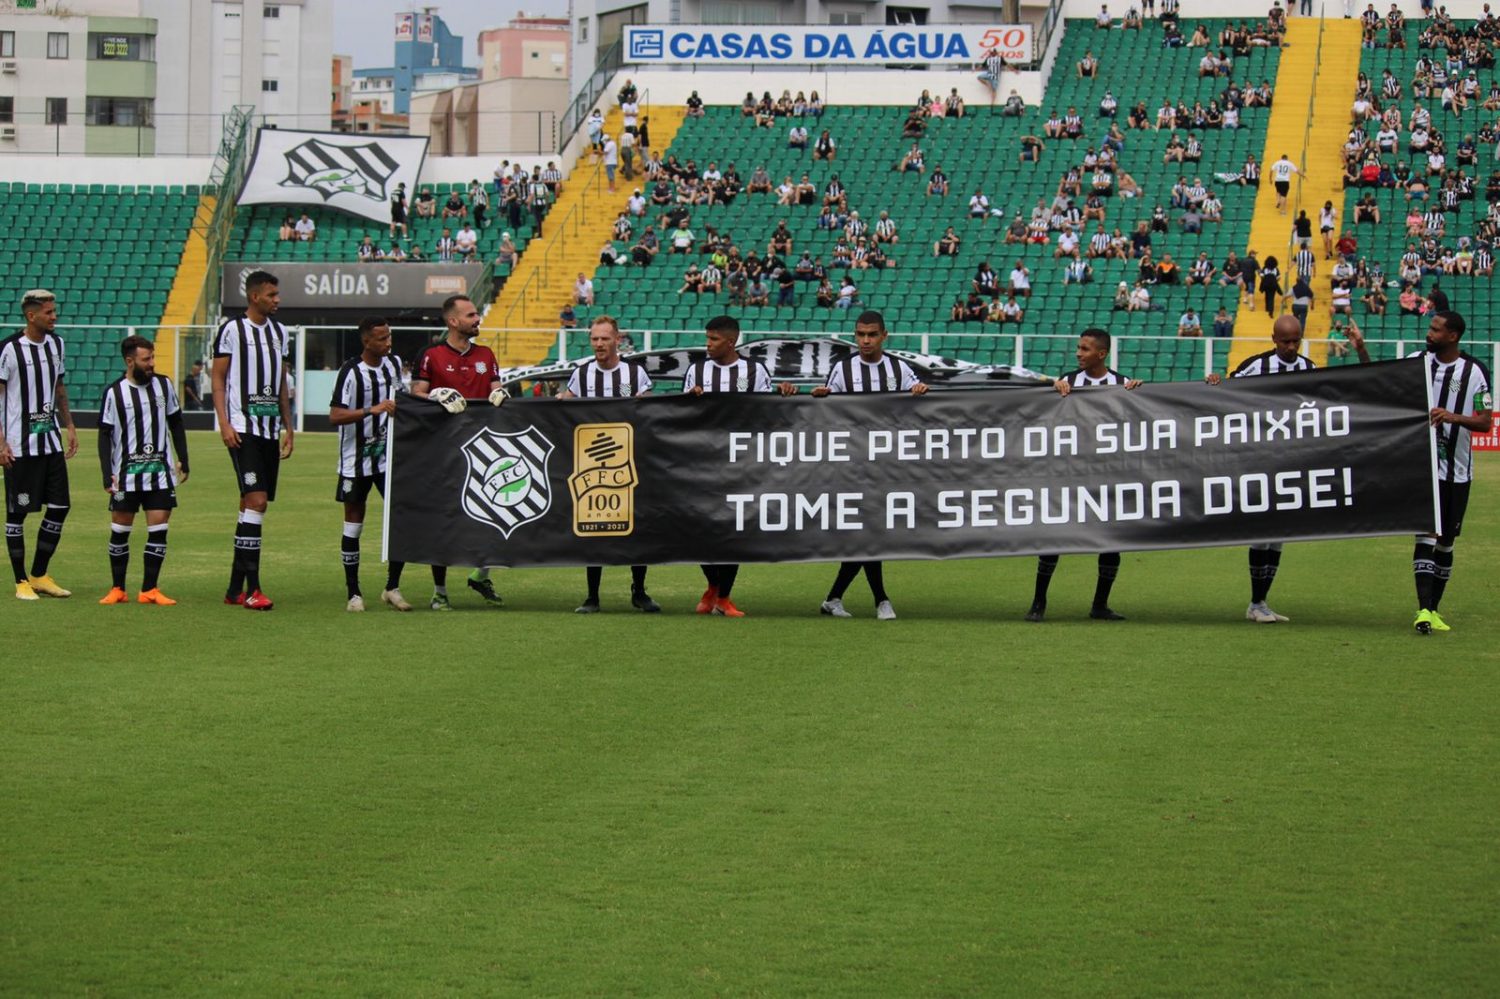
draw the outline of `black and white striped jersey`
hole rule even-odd
[[[826,386],[831,393],[863,393],[908,392],[921,381],[906,361],[885,354],[875,363],[869,363],[856,354],[852,354],[834,365],[827,378]]]
[[[725,366],[706,358],[695,361],[684,375],[683,392],[691,392],[694,387],[701,387],[705,393],[761,392],[766,393],[773,391],[770,373],[762,363],[741,356]]]
[[[1231,374],[1230,377],[1247,377],[1313,370],[1317,367],[1311,360],[1300,354],[1290,361],[1282,360],[1275,350],[1269,350],[1244,360]]]
[[[0,398],[6,440],[17,458],[33,457],[62,452],[62,446],[57,417],[56,392],[65,371],[64,347],[62,339],[53,333],[45,333],[41,341],[31,341],[23,331],[0,341],[0,382],[4,382],[5,392]]]
[[[570,376],[566,389],[571,395],[583,398],[608,398],[637,396],[652,389],[652,381],[642,366],[622,359],[612,368],[607,369],[591,358],[576,366]]]
[[[1484,364],[1467,353],[1461,353],[1453,362],[1443,363],[1427,350],[1413,352],[1410,356],[1425,356],[1432,383],[1432,396],[1434,405],[1461,416],[1470,416],[1493,411],[1493,384],[1490,372]],[[1452,483],[1468,483],[1472,476],[1472,431],[1453,424],[1443,424],[1433,428],[1436,439],[1438,480]]]
[[[221,327],[216,338],[214,358],[228,358],[225,406],[231,426],[239,433],[277,440],[280,432],[280,395],[285,375],[284,364],[288,351],[288,338],[284,327],[272,318],[258,326],[247,318],[228,320]]]
[[[1089,375],[1083,368],[1062,376],[1060,380],[1066,382],[1073,387],[1117,386],[1122,385],[1129,381],[1128,377],[1112,369],[1107,369],[1104,374],[1096,378]]]
[[[171,380],[161,375],[154,375],[143,386],[127,375],[108,385],[102,394],[99,419],[101,426],[109,429],[111,443],[107,478],[117,482],[120,490],[126,492],[145,492],[175,488],[177,481],[175,465],[181,457],[174,454],[169,434],[168,418],[180,412],[180,405]]]
[[[387,355],[372,367],[357,356],[346,361],[337,372],[330,406],[359,411],[393,398],[401,386],[402,361],[396,355]],[[382,475],[386,468],[387,441],[390,417],[387,413],[368,415],[356,422],[340,426],[339,476],[349,478]]]

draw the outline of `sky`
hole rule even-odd
[[[567,16],[568,0],[472,0],[438,0],[424,5],[413,0],[334,0],[334,53],[352,55],[355,68],[383,67],[393,64],[394,16],[397,12],[420,11],[423,6],[434,6],[452,32],[464,38],[465,64],[478,67],[477,37],[480,30],[503,25],[522,10],[530,14]]]

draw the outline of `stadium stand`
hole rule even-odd
[[[1056,231],[1045,246],[1004,243],[1004,221],[968,218],[969,196],[980,187],[1008,220],[1054,198],[1063,172],[1081,162],[1087,147],[1098,149],[1110,125],[1098,108],[1108,90],[1119,105],[1117,121],[1125,137],[1117,162],[1144,191],[1138,199],[1106,198],[1106,229],[1127,233],[1167,202],[1177,177],[1199,178],[1223,200],[1223,222],[1205,224],[1200,235],[1181,231],[1181,210],[1168,208],[1169,231],[1152,233],[1153,257],[1171,254],[1184,273],[1201,250],[1219,267],[1229,251],[1244,252],[1255,190],[1214,180],[1239,175],[1248,154],[1262,156],[1267,110],[1243,108],[1240,129],[1177,129],[1182,140],[1197,136],[1203,156],[1195,165],[1162,162],[1173,130],[1129,129],[1127,111],[1144,101],[1153,122],[1164,97],[1190,108],[1217,100],[1230,83],[1275,81],[1280,53],[1274,46],[1251,48],[1226,77],[1199,76],[1203,48],[1167,47],[1161,22],[1149,21],[1139,30],[1098,31],[1091,20],[1072,20],[1049,80],[1047,105],[1010,118],[996,107],[970,106],[961,118],[928,118],[920,144],[926,155],[923,174],[892,169],[912,142],[902,136],[907,108],[830,106],[819,119],[806,119],[814,138],[826,127],[838,144],[837,158],[823,162],[787,145],[788,118],[778,118],[771,128],[759,128],[736,107],[714,107],[702,118],[688,118],[665,154],[702,172],[712,160],[723,171],[733,164],[744,182],[762,164],[775,184],[807,174],[820,196],[835,174],[848,190],[848,207],[872,227],[883,209],[898,224],[900,241],[888,251],[895,268],[853,271],[862,306],[883,309],[893,330],[932,331],[932,349],[986,362],[1009,362],[1015,354],[1012,334],[1073,333],[1085,324],[1102,324],[1121,334],[1176,335],[1179,315],[1190,305],[1208,322],[1221,303],[1235,309],[1234,288],[1158,284],[1152,291],[1157,312],[1115,312],[1111,306],[1119,282],[1136,280],[1138,260],[1094,260],[1092,284],[1064,286],[1064,261],[1054,258]],[[619,265],[595,272],[596,305],[578,310],[580,325],[601,311],[619,315],[628,326],[693,332],[728,304],[726,295],[677,295],[688,262],[703,263],[701,252],[686,258],[663,250],[649,268]],[[701,248],[709,227],[762,254],[778,222],[785,219],[793,241],[792,263],[807,249],[822,259],[836,285],[843,272],[830,266],[835,234],[817,228],[818,206],[779,207],[775,195],[742,194],[730,204],[695,207],[690,224]],[[949,309],[967,292],[978,263],[989,260],[1003,283],[1018,259],[1030,270],[1033,292],[1019,326],[952,322]],[[850,315],[815,305],[812,285],[798,286],[793,307],[745,307],[750,330],[848,331]],[[1189,377],[1201,373],[1201,347],[1193,340],[1141,344],[1120,365],[1147,378]],[[1063,116],[1071,105],[1083,120],[1080,140],[1046,139],[1040,163],[1019,162],[1022,136],[1041,135],[1053,109]],[[1028,343],[1025,364],[1043,371],[1070,366],[1071,338]],[[951,224],[963,241],[957,257],[933,257],[932,245]],[[940,166],[952,184],[946,198],[926,194],[927,181]],[[1101,63],[1096,77],[1080,78],[1075,65],[1090,51]],[[1204,29],[1214,38],[1229,22],[1205,20]],[[654,346],[673,346],[677,336],[656,334]],[[981,340],[950,335],[983,330],[994,334]]]
[[[69,389],[71,402],[79,409],[93,409],[105,384],[121,370],[117,345],[125,327],[152,327],[161,320],[185,239],[199,199],[199,185],[143,186],[108,184],[43,184],[0,181],[0,299],[15,309],[25,289],[45,286],[59,297],[59,331],[69,349]],[[68,324],[109,324],[111,330],[69,330]]]

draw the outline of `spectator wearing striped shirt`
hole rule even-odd
[[[566,388],[557,395],[557,399],[592,398],[636,398],[650,394],[652,381],[642,365],[630,363],[623,359],[620,352],[622,337],[616,320],[612,316],[602,315],[593,320],[590,326],[590,343],[594,356],[575,367],[570,376]],[[659,613],[661,608],[646,592],[647,565],[632,565],[631,606],[645,613]],[[602,579],[602,566],[587,566],[586,571],[587,593],[585,599],[574,611],[580,614],[594,614],[600,611],[599,589]]]
[[[392,331],[384,318],[367,317],[358,326],[362,353],[345,362],[336,374],[328,421],[339,430],[339,466],[335,500],[342,503],[344,515],[341,543],[341,554],[346,580],[347,599],[346,610],[357,613],[365,609],[359,582],[360,541],[369,493],[373,489],[384,498],[390,421],[395,412],[397,391],[401,386],[402,360],[391,353]],[[404,562],[391,561],[380,601],[398,611],[412,610],[399,589]]]
[[[857,352],[835,363],[824,386],[812,390],[815,397],[846,393],[909,393],[917,397],[928,392],[928,385],[920,380],[909,364],[884,352],[887,331],[883,315],[876,311],[865,311],[855,321],[854,337]],[[848,618],[853,616],[844,606],[843,596],[854,579],[863,571],[875,602],[877,620],[895,620],[896,614],[884,586],[882,561],[846,561],[841,564],[834,582],[820,608],[820,614],[837,618]]]
[[[705,357],[692,363],[684,375],[683,392],[694,396],[729,393],[768,393],[776,391],[785,396],[795,394],[797,388],[789,382],[774,387],[770,373],[762,363],[740,356],[736,349],[741,331],[739,321],[730,316],[720,315],[707,322],[705,338]],[[708,584],[696,608],[696,613],[730,617],[746,616],[732,603],[731,596],[739,568],[736,564],[702,564],[701,569]]]
[[[234,536],[234,557],[225,602],[253,610],[271,610],[274,603],[262,592],[259,572],[263,523],[269,503],[275,499],[280,462],[290,457],[294,447],[289,388],[285,368],[289,343],[285,328],[273,318],[280,302],[278,278],[266,271],[255,271],[245,279],[246,314],[223,323],[216,336],[212,372],[213,397],[218,427],[234,468],[240,494],[239,513]]]
[[[54,332],[58,313],[54,294],[40,288],[24,293],[21,304],[26,328],[0,342],[0,465],[5,468],[6,543],[16,582],[16,598],[29,601],[39,600],[38,594],[64,598],[72,594],[56,584],[47,571],[70,506],[66,460],[76,455],[78,444],[63,379],[66,370],[63,341]],[[34,511],[44,511],[30,574],[25,572],[24,517]],[[59,422],[66,431],[66,447],[59,431]]]
[[[177,505],[175,486],[188,477],[187,438],[179,401],[169,378],[155,374],[153,343],[133,334],[120,343],[127,374],[104,389],[100,407],[98,449],[104,488],[108,494],[111,525],[108,553],[112,576],[112,589],[99,603],[107,606],[128,601],[125,586],[130,547],[129,539],[137,511],[145,509],[149,535],[144,550],[144,575],[138,602],[166,607],[177,603],[158,589],[159,576],[166,554],[168,523],[172,509]]]

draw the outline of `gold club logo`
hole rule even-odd
[[[634,489],[638,483],[634,461],[633,426],[627,423],[582,424],[575,428],[574,455],[574,470],[569,479],[574,511],[574,533],[580,537],[625,536],[634,532]]]

